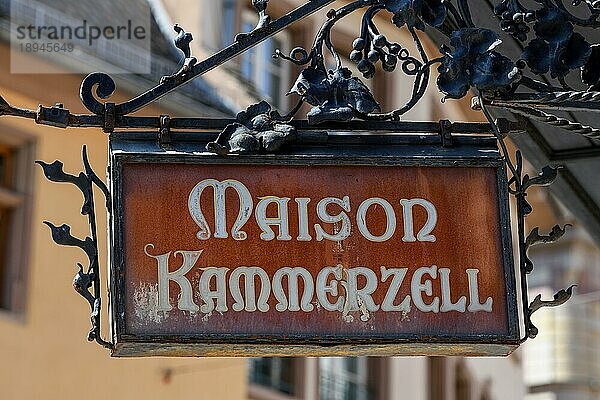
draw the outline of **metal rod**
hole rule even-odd
[[[294,146],[311,145],[372,145],[377,144],[400,145],[439,145],[443,144],[442,136],[438,134],[396,134],[384,133],[370,134],[366,133],[360,134],[355,132],[351,135],[339,134],[333,134],[326,131],[298,131]],[[171,131],[172,143],[206,143],[216,140],[219,133],[215,131],[207,132],[199,132]],[[149,141],[159,139],[159,131],[118,131],[111,133],[110,138],[114,140],[135,141]],[[496,146],[496,137],[491,135],[460,135],[454,134],[452,141],[454,146],[479,144],[492,147]]]
[[[542,102],[537,99],[532,99],[530,100],[523,100],[519,101],[507,100],[496,100],[488,101],[487,104],[494,107],[501,107],[499,108],[526,106],[542,109],[560,111],[570,111],[579,112],[583,111],[596,113],[600,111],[600,102],[590,101],[566,101],[559,103],[550,103]]]
[[[402,133],[438,133],[440,129],[439,122],[401,121],[366,121],[356,120],[345,122],[330,122],[317,125],[311,125],[305,120],[294,120],[288,123],[298,130],[317,130],[377,132],[384,131]],[[171,129],[221,131],[230,124],[235,123],[234,119],[177,118],[172,118],[170,124]],[[160,117],[138,117],[127,116],[117,118],[116,127],[124,129],[160,128]],[[460,134],[494,134],[494,129],[490,123],[454,122],[452,126],[452,132]],[[516,131],[519,127],[518,123],[509,123],[509,129]],[[93,117],[87,121],[95,123]],[[99,127],[101,125],[92,125]]]

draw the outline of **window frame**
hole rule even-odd
[[[0,187],[0,203],[11,210],[7,231],[7,240],[4,250],[0,255],[4,257],[0,293],[0,317],[24,322],[26,313],[31,242],[34,179],[35,169],[35,137],[27,133],[4,125],[0,125],[0,145],[10,149],[12,153],[11,178],[10,187]]]

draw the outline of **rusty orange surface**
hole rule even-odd
[[[496,168],[444,167],[306,166],[140,164],[123,165],[123,235],[126,332],[130,334],[161,334],[178,335],[240,333],[251,335],[324,335],[361,337],[418,334],[424,336],[478,334],[503,335],[509,331],[505,274],[503,261]],[[156,310],[157,262],[143,252],[147,244],[154,244],[153,254],[160,254],[182,250],[193,251],[204,250],[196,265],[186,276],[192,285],[195,304],[202,305],[196,285],[205,267],[221,267],[258,266],[266,270],[270,278],[281,267],[304,267],[315,278],[323,267],[341,264],[344,268],[369,267],[380,277],[380,267],[409,268],[396,303],[410,293],[410,277],[419,267],[436,265],[440,268],[450,268],[452,301],[463,295],[468,296],[467,269],[479,269],[479,293],[483,302],[488,296],[493,298],[492,312],[421,312],[413,304],[409,313],[374,311],[366,321],[360,320],[361,312],[352,312],[353,322],[343,318],[342,312],[324,310],[313,296],[314,311],[276,311],[277,300],[271,294],[268,312],[233,311],[231,293],[227,291],[228,312],[207,314],[177,310],[179,286],[170,281],[170,302],[174,308],[167,312]],[[198,227],[190,215],[187,202],[192,189],[203,179],[236,179],[250,190],[255,205],[264,196],[291,197],[289,212],[291,241],[262,241],[255,217],[250,218],[243,230],[248,234],[247,240],[217,239],[201,240],[197,238]],[[362,201],[372,197],[384,198],[394,206],[398,223],[396,232],[389,241],[378,243],[369,241],[356,230],[356,210]],[[316,241],[313,226],[319,222],[315,208],[320,198],[350,196],[351,210],[348,214],[353,224],[351,236],[342,242]],[[436,242],[403,242],[402,210],[399,200],[423,197],[436,206],[439,217],[434,232]],[[293,198],[309,197],[309,223],[312,242],[298,242],[298,212]],[[379,235],[385,230],[385,214],[381,206],[372,206],[368,214],[368,226],[372,233]],[[226,190],[228,231],[237,217],[239,204],[238,195],[232,190]],[[213,190],[208,188],[202,196],[202,208],[214,233]],[[379,281],[373,300],[380,305],[391,283]],[[426,215],[423,209],[415,208],[415,227],[425,224]],[[440,278],[432,280],[433,296],[423,296],[429,302],[440,294]],[[182,262],[181,257],[170,259],[170,270],[178,269]],[[331,233],[333,226],[321,223]]]

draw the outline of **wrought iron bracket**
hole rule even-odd
[[[547,244],[556,242],[564,235],[569,224],[563,227],[556,225],[548,235],[540,235],[538,227],[533,228],[529,234],[525,236],[526,217],[532,213],[533,209],[531,205],[527,200],[527,191],[534,186],[550,186],[557,178],[561,166],[545,166],[536,177],[531,177],[527,174],[523,174],[523,158],[521,152],[517,150],[515,156],[515,162],[513,162],[505,142],[505,137],[498,127],[500,125],[494,125],[497,139],[510,175],[509,184],[509,192],[514,196],[516,203],[518,242],[518,254],[524,322],[525,326],[525,335],[521,340],[533,339],[538,335],[539,331],[532,321],[531,316],[542,307],[555,307],[566,303],[572,296],[574,285],[565,290],[560,290],[554,297],[554,301],[541,301],[541,295],[537,296],[533,302],[529,303],[528,275],[534,271],[534,264],[528,256],[529,248],[537,244]],[[491,115],[481,98],[478,103],[488,119],[492,120]]]
[[[107,210],[111,212],[110,197],[108,189],[101,179],[93,171],[88,159],[86,146],[84,146],[82,152],[84,171],[76,176],[64,172],[62,162],[58,161],[48,164],[42,161],[36,161],[42,168],[47,179],[53,182],[68,183],[74,185],[82,192],[84,199],[81,214],[88,217],[90,235],[82,240],[71,235],[71,226],[64,224],[58,227],[47,221],[43,222],[50,228],[53,241],[59,245],[77,247],[84,251],[88,259],[88,265],[86,269],[81,263],[76,263],[79,269],[73,280],[73,289],[88,301],[91,309],[91,328],[88,334],[88,341],[95,341],[104,347],[112,349],[113,344],[101,338],[101,289],[95,207],[93,187],[98,187],[105,197]]]
[[[570,9],[560,1],[536,1],[540,9],[530,9],[518,0],[497,0],[495,11],[500,29],[524,45],[524,50],[517,60],[509,59],[498,50],[502,42],[494,30],[474,25],[468,0],[446,1],[438,0],[406,1],[371,0],[353,0],[340,8],[329,10],[311,49],[295,48],[287,55],[276,49],[274,56],[304,67],[290,92],[299,96],[298,106],[283,119],[289,119],[299,111],[302,102],[313,106],[307,115],[309,122],[314,124],[355,119],[397,121],[423,98],[429,83],[432,68],[437,67],[439,75],[436,84],[445,97],[453,99],[464,97],[473,89],[485,105],[505,108],[517,114],[594,139],[600,138],[600,127],[587,126],[555,115],[551,111],[600,110],[600,45],[591,45],[574,27],[600,28],[600,8],[591,1],[576,1]],[[107,134],[117,128],[147,126],[140,120],[131,120],[128,115],[145,107],[180,86],[228,61],[296,22],[331,4],[334,0],[311,0],[277,19],[271,19],[267,12],[268,0],[252,0],[260,21],[252,32],[240,34],[232,44],[204,60],[198,61],[191,53],[192,34],[175,24],[175,46],[185,55],[182,67],[173,74],[163,77],[158,85],[127,101],[119,104],[101,102],[115,93],[116,85],[110,76],[100,73],[91,74],[82,81],[80,97],[92,115],[74,115],[59,106],[49,108],[41,107],[37,112],[15,108],[0,98],[0,114],[34,118],[39,123],[60,127],[75,126],[100,126]],[[379,104],[366,86],[343,65],[342,58],[332,44],[332,28],[349,15],[362,11],[362,24],[349,56],[365,79],[373,78],[377,64],[387,73],[398,69],[414,81],[411,98],[399,109],[381,112]],[[392,42],[378,30],[375,18],[379,14],[387,14],[398,28],[406,31],[413,40],[417,51],[413,54],[401,44]],[[447,37],[448,43],[439,47],[439,57],[429,59],[418,33],[428,27]],[[580,84],[575,88],[565,82],[581,69]],[[333,68],[325,64],[325,52],[329,52],[335,61]],[[547,73],[558,81],[558,85],[549,83]]]

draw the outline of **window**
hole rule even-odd
[[[327,357],[319,359],[319,385],[320,399],[325,400],[367,400],[373,398],[369,388],[369,382],[368,359],[365,357]]]
[[[288,52],[288,47],[289,40],[284,31],[266,40],[259,45],[249,50],[241,56],[241,63],[240,68],[242,77],[249,82],[253,84],[260,96],[264,98],[276,108],[280,108],[287,112],[286,108],[287,104],[285,93],[287,92],[290,78],[290,72],[289,63],[279,58],[275,59],[273,55],[276,49],[280,49],[284,53]],[[256,15],[244,13],[242,27],[242,32],[249,32],[253,30],[256,24]]]
[[[221,43],[224,48],[230,45],[234,42],[234,38],[237,33],[236,30],[236,0],[223,0],[223,15],[222,34]]]
[[[295,374],[296,376],[294,358],[282,358],[274,357],[272,358],[255,358],[250,360],[250,383],[265,387],[277,392],[289,395],[294,395],[296,391],[295,384]]]
[[[25,309],[25,299],[27,276],[26,272],[28,249],[30,241],[29,233],[31,210],[31,185],[34,165],[33,160],[33,143],[24,139],[25,135],[0,134],[0,310],[18,314],[22,314]]]

